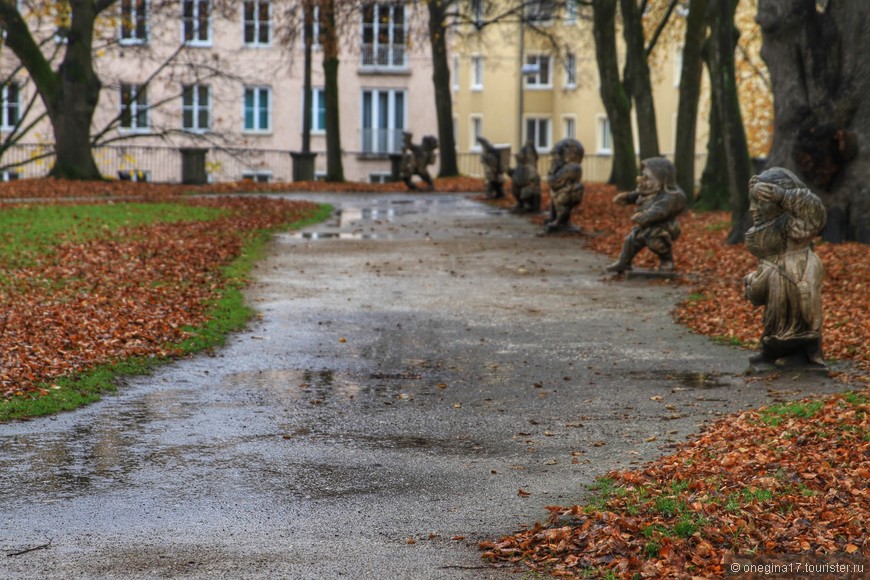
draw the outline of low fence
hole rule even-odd
[[[94,157],[100,171],[105,177],[172,183],[185,181],[183,172],[185,152],[199,151],[200,163],[204,163],[204,174],[209,182],[225,182],[245,179],[286,182],[292,181],[293,170],[290,152],[286,150],[219,147],[193,150],[166,146],[117,145],[94,148]],[[31,144],[18,144],[6,150],[0,157],[0,177],[5,180],[43,177],[47,174],[55,159],[51,145]],[[344,152],[345,172],[349,179],[363,181],[387,179],[391,172],[391,165],[388,156],[372,156],[363,152]],[[583,163],[583,180],[590,182],[605,182],[609,180],[612,166],[612,155],[591,154],[585,156]],[[475,152],[457,153],[459,174],[483,178],[484,172],[480,154]],[[326,152],[316,152],[315,171],[318,177],[325,175]],[[550,164],[550,154],[541,154],[538,163],[538,171],[545,178]],[[706,154],[700,154],[696,156],[695,176],[699,180],[706,160]]]

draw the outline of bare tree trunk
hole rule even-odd
[[[327,172],[326,180],[330,182],[345,182],[343,169],[340,129],[338,71],[339,65],[339,45],[338,32],[336,26],[336,9],[335,0],[322,0],[321,4],[323,45],[324,91],[325,95],[326,115]]]
[[[647,62],[641,14],[636,0],[620,0],[623,19],[623,34],[626,45],[626,58],[624,78],[626,89],[636,106],[640,155],[642,159],[659,156],[660,152],[658,140],[657,123],[649,67]]]
[[[54,132],[56,157],[54,165],[49,174],[54,177],[77,179],[103,179],[93,157],[90,140],[91,124],[100,93],[101,83],[93,68],[92,51],[94,24],[98,11],[94,2],[74,2],[72,6],[73,14],[63,59],[57,71],[53,71],[29,31],[13,3],[0,3],[0,18],[7,33],[6,42],[30,74],[47,110]]]
[[[594,33],[597,61],[600,79],[600,94],[609,118],[612,136],[613,158],[613,170],[611,180],[620,190],[633,190],[636,185],[637,167],[631,124],[631,101],[620,79],[616,45],[616,0],[595,0],[593,5]]]
[[[707,27],[706,18],[707,0],[692,0],[687,18],[682,56],[674,163],[675,162],[677,182],[691,200],[695,187],[695,147],[697,136],[697,119],[699,107],[703,69],[703,61],[701,57],[701,51]]]
[[[768,165],[783,166],[794,171],[823,199],[828,213],[828,223],[822,235],[824,239],[835,242],[852,240],[870,243],[870,148],[857,146],[870,142],[870,69],[866,55],[870,40],[870,2],[831,0],[821,5],[812,0],[759,0],[757,19],[762,28],[763,38],[762,56],[770,70],[773,88],[775,117],[773,142]]]
[[[433,69],[433,80],[435,96],[435,104],[438,126],[438,134],[440,154],[440,163],[439,176],[443,177],[459,175],[454,136],[452,101],[452,96],[450,92],[450,74],[445,34],[446,7],[450,4],[442,0],[426,0],[429,14],[429,37],[432,51]]]
[[[732,216],[732,228],[728,238],[728,243],[741,243],[750,223],[748,212],[748,182],[752,173],[747,141],[742,120],[736,82],[736,74],[734,53],[737,39],[733,21],[738,0],[713,0],[709,7],[711,34],[711,49],[709,53],[709,64],[712,89],[724,145],[724,155],[728,181],[729,200]]]
[[[313,34],[314,0],[305,0],[303,6],[303,25],[304,47],[303,80],[303,113],[302,136],[302,152],[306,153],[310,152],[311,129],[312,123],[312,46],[314,41]]]

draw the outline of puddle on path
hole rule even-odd
[[[659,371],[631,371],[627,373],[628,377],[635,380],[666,381],[679,384],[678,386],[689,389],[706,389],[719,388],[729,386],[729,383],[723,380],[723,376],[719,373],[690,372],[680,371],[661,370]]]

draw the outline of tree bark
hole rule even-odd
[[[625,72],[623,77],[626,91],[635,102],[640,153],[641,159],[660,156],[656,115],[649,68],[645,51],[643,28],[640,11],[637,5],[637,0],[620,0],[623,22],[623,35],[626,46],[626,55]]]
[[[64,56],[57,70],[53,70],[35,41],[27,25],[12,3],[0,3],[0,21],[7,33],[6,43],[27,70],[43,101],[54,131],[56,160],[48,175],[60,178],[97,180],[103,179],[94,160],[90,141],[91,125],[101,89],[101,83],[93,67],[92,47],[95,21],[99,11],[112,4],[104,2],[99,9],[93,1],[71,1],[72,16]]]
[[[632,190],[636,187],[637,167],[631,124],[631,101],[620,79],[616,43],[616,0],[595,0],[593,7],[593,30],[596,48],[596,56],[600,80],[600,94],[610,122],[613,153],[613,167],[611,182],[616,184],[619,189],[625,191]]]
[[[728,243],[739,243],[743,241],[744,235],[750,224],[748,212],[749,203],[747,190],[752,171],[745,131],[742,120],[736,82],[736,71],[734,54],[737,36],[733,21],[738,0],[714,0],[709,7],[711,35],[711,44],[708,63],[710,70],[711,86],[713,93],[724,146],[724,158],[728,184],[729,200],[732,216],[732,229],[728,237]]]
[[[450,90],[450,75],[445,32],[446,9],[450,2],[439,0],[427,0],[429,19],[429,36],[432,52],[433,76],[440,156],[439,176],[443,177],[459,175],[454,135],[452,101]]]
[[[697,136],[697,119],[700,100],[703,65],[701,50],[707,28],[706,16],[707,0],[693,0],[687,16],[681,66],[674,163],[676,168],[676,177],[678,185],[692,198],[695,190],[695,148]]]
[[[314,0],[305,0],[303,4],[303,25],[304,47],[303,80],[303,112],[302,135],[302,152],[306,153],[310,152],[311,129],[312,123],[312,46],[314,41],[313,34]]]
[[[785,167],[795,172],[823,199],[829,217],[821,237],[832,242],[852,240],[870,244],[870,148],[858,146],[870,142],[870,66],[865,55],[870,41],[870,2],[831,0],[819,6],[814,0],[759,0],[757,19],[762,29],[763,38],[762,55],[770,71],[774,97],[774,135],[768,165]]]
[[[323,51],[324,88],[326,111],[326,125],[327,167],[326,181],[333,182],[345,182],[343,169],[340,129],[338,71],[339,65],[339,45],[338,32],[336,26],[336,9],[335,0],[321,0]]]

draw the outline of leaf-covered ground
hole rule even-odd
[[[614,472],[600,478],[587,505],[548,508],[551,514],[545,523],[481,545],[485,559],[566,577],[657,578],[719,578],[726,575],[726,555],[796,555],[785,575],[764,577],[788,578],[802,565],[856,564],[865,566],[856,578],[870,575],[870,561],[851,559],[870,556],[870,384],[870,316],[867,293],[870,288],[870,246],[820,243],[816,249],[827,270],[823,289],[825,357],[850,362],[853,369],[840,375],[848,394],[769,406],[719,420],[674,454],[659,459],[638,470]],[[725,245],[731,216],[724,212],[687,212],[680,218],[684,234],[675,246],[676,264],[687,285],[687,299],[674,310],[675,318],[701,334],[753,348],[761,331],[761,309],[753,309],[742,296],[742,277],[756,267],[756,260],[741,246]],[[614,187],[589,184],[582,206],[573,213],[572,221],[583,229],[586,246],[615,258],[629,229],[631,209],[613,205]],[[655,266],[653,256],[645,250],[636,261],[635,266]],[[812,575],[804,577],[848,577],[841,573],[832,576]]]
[[[133,187],[139,198],[152,197],[220,210],[220,217],[207,221],[183,221],[126,227],[78,240],[71,231],[60,234],[50,252],[35,252],[25,260],[14,253],[0,254],[0,402],[13,396],[38,396],[47,392],[59,377],[72,375],[102,364],[137,356],[164,356],[174,354],[170,346],[191,337],[190,328],[204,325],[209,305],[220,288],[228,284],[221,269],[238,257],[246,237],[259,228],[272,228],[304,218],[313,212],[316,204],[252,197],[181,199],[181,189],[161,185],[141,196],[142,187]],[[115,184],[74,184],[39,180],[15,182],[15,190],[23,197],[44,197],[91,196],[103,186],[117,188],[112,192],[127,195]],[[0,206],[0,211],[11,211],[15,204]]]
[[[585,506],[552,507],[550,521],[481,546],[489,560],[564,576],[593,577],[723,577],[724,554],[833,554],[844,558],[870,554],[870,391],[866,387],[870,370],[870,325],[866,297],[870,282],[870,248],[856,244],[821,244],[816,248],[827,270],[824,291],[826,357],[852,362],[854,371],[843,374],[843,381],[865,390],[817,400],[770,406],[718,421],[677,452],[633,471],[613,472],[600,479],[593,499]],[[188,325],[201,325],[208,300],[223,283],[221,267],[239,255],[244,232],[292,221],[313,210],[310,204],[245,197],[189,201],[226,210],[219,220],[133,227],[85,242],[68,240],[46,259],[25,265],[2,263],[5,281],[0,292],[0,400],[20,392],[36,396],[55,379],[106,361],[130,356],[167,354],[166,345],[186,338]],[[674,312],[675,318],[700,333],[753,348],[760,332],[760,310],[752,309],[740,293],[742,276],[756,267],[753,259],[742,247],[725,245],[730,217],[724,212],[700,213],[689,211],[681,219],[683,235],[676,245],[677,268],[685,275],[686,299]],[[89,197],[100,199],[176,200],[181,192],[360,191],[405,191],[404,184],[223,184],[198,188],[118,182],[86,184],[38,180],[2,184],[0,194],[3,199]],[[629,228],[630,209],[611,204],[614,188],[592,183],[572,220],[585,232],[577,242],[615,258]],[[435,181],[438,191],[482,192],[481,180],[463,178]],[[637,257],[637,267],[655,264],[646,251]]]

